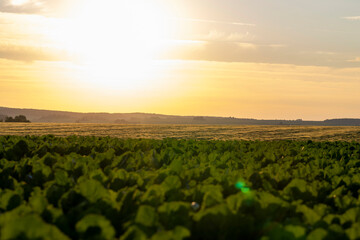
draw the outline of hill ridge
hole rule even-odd
[[[327,119],[323,121],[307,121],[299,119],[297,120],[285,120],[277,119],[269,120],[249,118],[222,117],[210,116],[189,116],[171,115],[152,113],[143,113],[139,112],[127,113],[90,112],[81,112],[50,110],[41,109],[19,108],[0,107],[0,119],[4,118],[7,116],[25,115],[31,122],[46,123],[105,123],[128,124],[203,124],[214,125],[218,124],[235,125],[283,125],[316,126],[360,126],[360,119],[356,118],[343,118]]]

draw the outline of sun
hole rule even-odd
[[[141,0],[121,1],[123,0],[89,0],[81,7],[74,17],[70,19],[62,30],[57,29],[56,34],[56,38],[61,40],[61,44],[72,54],[83,67],[82,70],[87,74],[86,81],[91,84],[101,86],[134,88],[143,86],[149,84],[149,80],[155,72],[148,68],[152,65],[152,61],[161,53],[163,43],[169,27],[167,24],[167,13],[164,7],[155,1]]]

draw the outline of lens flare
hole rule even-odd
[[[238,181],[235,185],[236,188],[240,190],[245,187],[245,183],[240,181]]]
[[[200,203],[199,205],[197,202],[193,202],[192,201],[191,206],[194,211],[198,211],[200,207]]]
[[[241,192],[245,194],[250,193],[250,188],[246,186],[246,183],[242,181],[239,181],[235,183],[235,187],[241,191]]]

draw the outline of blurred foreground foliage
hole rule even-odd
[[[28,136],[24,137],[0,136],[0,239],[177,239],[360,239],[360,143],[351,142],[271,141],[210,141],[166,139],[162,140],[121,139],[106,137],[72,137],[60,138],[49,135],[40,137]]]

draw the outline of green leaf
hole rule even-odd
[[[259,201],[259,202],[262,208],[266,208],[271,205],[277,205],[281,206],[288,207],[289,203],[285,201],[278,197],[273,195],[273,194],[266,192],[258,192],[257,197],[258,195]]]
[[[65,186],[70,183],[70,179],[67,172],[63,170],[59,169],[58,168],[55,172],[55,180],[57,184],[61,186]]]
[[[156,152],[157,151],[153,149],[153,151],[152,149],[147,157],[147,161],[150,166],[157,169],[161,167],[161,165],[158,159],[158,157]]]
[[[292,233],[293,235],[296,239],[300,239],[304,237],[305,237],[306,231],[306,229],[304,227],[296,225],[286,225],[284,229],[288,232]]]
[[[123,169],[119,169],[115,171],[110,172],[112,173],[112,178],[115,179],[116,179],[116,178],[121,180],[126,181],[128,177],[128,172],[125,170]]]
[[[166,202],[158,208],[158,211],[161,213],[165,213],[172,214],[182,210],[182,209],[187,210],[191,209],[190,208],[190,204],[185,202]]]
[[[360,221],[360,208],[352,208],[348,210],[342,215],[341,216],[341,224],[343,224],[349,221],[350,222],[355,223]]]
[[[352,224],[351,228],[350,228],[345,231],[347,235],[349,238],[349,239],[353,240],[358,239],[360,238],[360,223],[358,222],[356,222]]]
[[[35,187],[33,191],[30,198],[29,199],[29,203],[33,210],[38,213],[41,214],[45,209],[47,205],[47,201],[45,197],[42,192],[42,191],[39,187]]]
[[[330,210],[331,208],[328,206],[324,204],[316,204],[313,208],[313,209],[318,215],[322,217],[326,215]]]
[[[322,228],[318,228],[309,233],[306,239],[307,240],[319,240],[326,239],[328,234],[328,232]]]
[[[147,236],[139,227],[135,226],[130,226],[127,230],[120,238],[120,240],[147,240],[148,238]]]
[[[237,195],[230,195],[226,200],[227,205],[230,210],[235,215],[240,208],[242,204],[242,202],[244,198],[244,196],[239,194],[235,194]]]
[[[190,237],[191,235],[190,231],[186,228],[181,226],[176,226],[175,229],[168,231],[162,231],[158,232],[152,236],[151,240],[181,240],[185,238]]]
[[[213,207],[209,208],[208,208],[202,211],[200,211],[194,215],[194,220],[196,221],[200,221],[203,219],[207,219],[205,218],[216,216],[216,217],[223,216],[225,217],[226,216],[230,213],[229,210],[225,204],[220,204]]]
[[[20,161],[21,158],[29,152],[28,143],[23,139],[21,139],[13,145],[12,148],[7,151],[5,155],[6,157],[7,158],[12,161]]]
[[[289,240],[293,240],[302,239],[301,237],[299,238],[296,237],[296,235],[303,236],[303,229],[298,228],[298,226],[289,225],[285,227],[278,223],[274,223],[273,227],[271,228],[269,233],[267,233],[267,236],[262,237],[261,240],[270,239]]]
[[[94,214],[90,214],[88,215],[87,215],[79,221],[76,225],[76,231],[78,232],[82,239],[104,239],[109,240],[114,239],[115,235],[115,230],[110,221],[103,216]]]
[[[80,194],[81,194],[91,202],[95,202],[96,201],[105,198],[107,199],[109,194],[108,193],[101,183],[95,180],[91,179],[92,180],[86,180],[80,183],[79,186],[79,190]]]
[[[202,205],[202,209],[207,208],[214,206],[223,202],[223,196],[221,192],[219,191],[208,191],[210,192],[206,192],[204,196]]]
[[[20,205],[22,201],[21,197],[14,191],[6,189],[0,193],[0,209],[2,209],[8,211],[9,211],[19,206],[21,206]]]
[[[0,239],[34,239],[51,240],[55,239],[60,240],[66,240],[70,239],[59,230],[59,229],[52,225],[46,223],[38,216],[34,215],[18,216],[13,214],[9,214],[5,217],[1,216],[2,222],[0,219],[1,228],[0,235]]]
[[[145,193],[141,198],[141,201],[144,203],[149,204],[153,206],[157,206],[163,203],[165,198],[165,195],[163,187],[159,185],[153,185],[149,187]]]
[[[173,231],[174,235],[174,239],[179,240],[183,239],[184,238],[189,237],[191,236],[191,232],[188,229],[181,226],[177,226]]]
[[[295,200],[299,199],[306,200],[310,200],[313,198],[313,194],[309,185],[305,180],[301,179],[294,179],[284,188],[283,192],[287,195],[291,197],[290,198]]]
[[[190,203],[186,202],[167,202],[162,205],[158,208],[160,223],[167,229],[171,229],[179,225],[187,226],[191,224],[191,219],[189,215],[191,206]]]
[[[305,205],[299,205],[298,207],[297,205],[296,211],[302,213],[304,218],[305,222],[312,225],[314,224],[321,219],[321,215],[320,217],[314,210],[310,208]]]
[[[179,158],[175,158],[177,159],[173,160],[169,166],[169,169],[177,174],[180,174],[182,170],[183,166],[183,161]]]
[[[144,226],[151,227],[156,225],[158,216],[157,215],[155,208],[152,207],[147,205],[141,205],[138,210],[135,218],[135,222]]]
[[[118,169],[120,170],[112,171],[111,174],[112,175],[111,177],[110,188],[116,191],[120,190],[120,189],[125,187],[127,182],[128,174],[124,169]]]
[[[44,164],[50,167],[52,167],[57,161],[57,157],[48,152],[48,153],[45,154],[45,155],[40,161]]]
[[[104,183],[106,182],[108,178],[104,173],[102,170],[103,169],[98,169],[91,171],[89,175],[90,178],[93,179],[94,179],[100,182],[100,183]]]
[[[173,189],[177,189],[181,188],[181,181],[179,177],[171,175],[171,176],[166,177],[164,181],[163,181],[161,185],[163,186],[166,191],[173,190]]]
[[[224,239],[233,238],[232,233],[234,231],[241,232],[241,231],[245,232],[248,230],[244,230],[253,224],[251,218],[247,216],[246,221],[250,223],[249,225],[242,223],[241,218],[236,219],[231,217],[231,213],[225,204],[220,204],[213,207],[202,210],[194,214],[193,221],[195,221],[196,231],[192,232],[192,236],[194,236],[194,239]],[[238,235],[241,239],[241,235]]]

